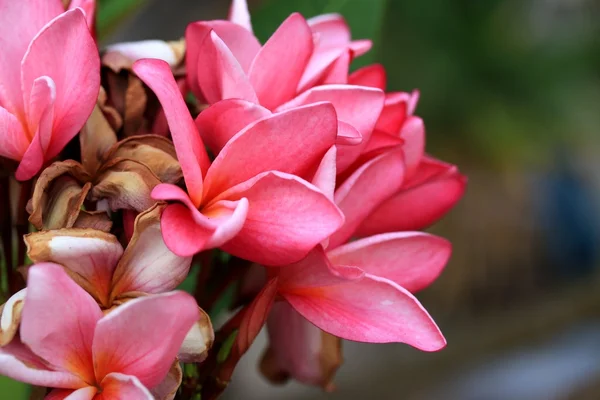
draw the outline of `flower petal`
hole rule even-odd
[[[122,296],[126,296],[128,292],[161,293],[175,289],[187,276],[191,263],[191,257],[180,257],[171,252],[164,243],[160,227],[160,217],[164,206],[157,205],[138,215],[134,224],[134,233],[113,274],[111,295],[112,299]]]
[[[2,53],[0,60],[0,105],[13,114],[18,115],[23,112],[23,97],[21,85],[21,62],[32,40],[47,23],[64,11],[61,2],[57,0],[34,0],[23,3],[9,0],[1,0],[0,6],[3,22],[0,26],[0,46]]]
[[[96,324],[102,316],[102,312],[94,299],[72,280],[59,265],[50,263],[41,263],[31,267],[28,272],[27,297],[23,307],[20,334],[21,340],[36,354],[56,368],[71,372],[87,382],[94,382],[94,366],[92,360],[92,342]]]
[[[11,342],[15,335],[20,325],[23,305],[26,293],[26,289],[22,289],[10,297],[6,303],[0,306],[0,346],[4,346]]]
[[[434,322],[415,297],[405,289],[391,281],[368,274],[347,279],[333,274],[331,264],[322,250],[315,249],[307,260],[279,269],[280,293],[296,311],[318,327],[331,334],[349,340],[374,343],[403,342],[422,350],[429,351],[439,350],[445,346],[445,341]]]
[[[32,233],[25,236],[24,239],[27,245],[29,258],[35,263],[50,262],[62,265],[69,276],[95,298],[98,302],[106,305],[108,298],[112,276],[118,261],[123,253],[123,248],[114,235],[91,229],[60,229]]]
[[[239,356],[243,355],[250,347],[266,322],[277,293],[277,279],[270,279],[245,310],[236,339],[236,346]]]
[[[431,159],[425,158],[419,166],[415,175],[407,182],[402,190],[384,202],[368,216],[357,230],[357,234],[361,236],[369,236],[374,234],[395,231],[419,230],[431,225],[443,217],[461,198],[466,188],[466,177],[460,174],[455,166]]]
[[[77,388],[87,386],[78,376],[65,371],[57,371],[49,370],[42,360],[37,356],[26,346],[16,339],[9,344],[0,348],[0,374],[12,379],[27,383],[34,385],[47,386],[61,388]]]
[[[154,397],[155,400],[173,400],[182,382],[183,373],[178,359],[173,364],[167,375],[160,384],[151,389],[151,393]]]
[[[100,381],[110,374],[116,372],[137,377],[142,384],[149,388],[155,387],[165,378],[187,333],[199,317],[197,304],[191,296],[183,292],[171,292],[165,294],[155,295],[134,299],[120,306],[99,321],[96,328],[93,344],[94,363],[96,370],[96,378]]]
[[[177,154],[191,199],[197,207],[200,203],[202,196],[202,183],[203,171],[207,171],[210,162],[201,139],[168,65],[164,61],[158,60],[145,59],[136,62],[133,67],[134,71],[156,94],[165,112]]]
[[[233,201],[243,198],[247,198],[249,206],[246,220],[240,232],[232,239],[220,248],[238,257],[265,265],[284,265],[301,259],[316,245],[331,235],[343,222],[343,216],[337,207],[321,192],[317,188],[295,176],[272,171],[262,174],[233,188],[222,196]]]
[[[334,386],[332,381],[335,374],[342,362],[341,345],[341,340],[321,330],[307,320],[297,312],[286,302],[277,302],[273,306],[267,321],[267,325],[269,337],[269,347],[261,361],[261,371],[271,382],[280,383],[290,377],[303,383],[321,386],[328,391],[332,390]]]
[[[25,153],[29,145],[29,141],[18,119],[4,108],[0,107],[0,132],[3,132],[0,136],[0,156],[8,158],[13,160],[20,161]]]
[[[117,142],[117,137],[115,132],[102,111],[98,103],[94,108],[90,116],[81,130],[79,137],[81,152],[81,163],[84,167],[86,171],[93,174],[100,166],[104,160],[104,156],[107,150]]]
[[[92,386],[88,386],[80,389],[75,390],[65,389],[55,389],[51,391],[48,395],[44,397],[44,400],[87,400],[98,399],[95,396],[97,392],[97,388]]]
[[[399,190],[402,185],[404,177],[404,168],[402,148],[398,147],[396,149],[380,155],[365,163],[340,185],[334,194],[335,202],[345,215],[345,225],[331,236],[329,247],[334,248],[348,240],[365,218],[383,202]]]
[[[123,399],[132,400],[155,400],[155,399],[151,392],[140,381],[136,376],[134,376],[118,373],[111,373],[106,375],[100,384],[102,392],[95,396],[93,400],[119,400]]]
[[[308,63],[313,50],[312,33],[305,19],[299,13],[294,13],[284,21],[258,53],[251,66],[248,75],[250,81],[255,90],[261,105],[269,109],[273,109],[294,97],[299,83],[305,68]]]
[[[252,32],[251,18],[248,10],[248,6],[246,0],[232,0],[231,6],[229,11],[228,20],[238,25],[243,27],[249,31]]]
[[[330,102],[334,106],[338,119],[356,128],[362,137],[362,144],[348,147],[341,147],[338,156],[338,174],[344,171],[360,154],[370,137],[384,105],[384,93],[378,89],[347,85],[325,85],[311,89],[279,108],[282,110],[323,101]]]
[[[312,179],[311,183],[321,190],[328,198],[333,201],[336,182],[336,161],[337,151],[336,146],[332,146],[327,152],[323,158],[315,174]]]
[[[195,363],[202,362],[206,357],[215,339],[213,327],[209,317],[204,310],[200,309],[200,317],[187,334],[179,350],[178,359],[185,363]]]
[[[406,176],[410,177],[415,174],[423,157],[425,148],[425,134],[424,125],[422,119],[417,117],[409,117],[404,124],[400,132],[400,136],[404,141],[403,147],[406,170]]]
[[[337,127],[337,120],[334,108],[330,104],[318,103],[287,110],[262,119],[246,127],[230,140],[215,159],[206,177],[205,199],[213,199],[224,191],[261,173],[272,170],[294,174],[299,176],[315,170],[325,154],[335,142]]]
[[[258,104],[244,100],[238,99],[225,99],[214,104],[199,114],[195,121],[196,125],[205,144],[212,150],[213,154],[218,155],[221,150],[227,143],[232,138],[240,131],[248,125],[260,119],[270,116],[271,112]]]
[[[348,83],[352,85],[364,86],[376,88],[383,90],[385,90],[387,82],[387,78],[386,74],[385,69],[381,64],[374,64],[359,69],[350,74],[348,78]]]
[[[234,202],[227,200],[218,201],[203,209],[203,214],[193,205],[185,192],[174,185],[163,184],[157,186],[152,193],[153,198],[163,200],[177,200],[184,204],[170,204],[163,213],[161,220],[161,228],[165,242],[168,248],[176,254],[183,257],[190,256],[204,249],[218,246],[228,240],[240,231],[246,217],[249,202],[243,198]]]
[[[442,238],[421,232],[393,232],[369,237],[351,242],[328,252],[328,257],[334,265],[355,266],[370,274],[388,279],[414,293],[428,286],[439,276],[446,264],[451,254],[451,243]]]
[[[32,41],[23,59],[21,83],[24,91],[24,101],[26,105],[30,102],[28,92],[37,78],[41,76],[49,76],[56,85],[56,99],[54,105],[54,119],[52,139],[47,152],[47,159],[55,157],[83,126],[95,106],[99,91],[100,83],[100,63],[97,46],[89,31],[85,17],[81,9],[75,9],[63,13],[47,25]],[[58,58],[55,54],[63,54]]]

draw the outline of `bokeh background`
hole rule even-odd
[[[388,90],[422,91],[417,113],[426,121],[429,153],[459,166],[469,178],[468,190],[460,205],[430,231],[452,240],[454,247],[452,260],[439,280],[431,288],[418,295],[443,330],[449,343],[446,349],[436,354],[419,352],[403,345],[344,344],[346,362],[338,373],[336,392],[328,394],[294,383],[273,387],[258,374],[256,364],[265,346],[265,334],[261,335],[238,369],[224,399],[342,399],[503,400],[600,399],[600,108],[600,2],[591,0],[249,0],[256,35],[264,41],[291,12],[298,11],[307,17],[335,11],[346,16],[355,38],[371,38],[375,44],[371,52],[355,61],[354,68],[375,62],[384,64],[388,72]],[[102,43],[158,38],[179,39],[187,23],[195,20],[225,18],[228,0],[99,0],[98,27]],[[27,399],[28,387],[0,379],[0,399]]]

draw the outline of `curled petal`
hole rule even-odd
[[[104,159],[105,152],[118,141],[115,132],[102,111],[98,103],[93,109],[92,113],[83,127],[79,136],[81,152],[81,158],[83,166],[86,172],[93,174],[97,171]]]
[[[337,207],[317,188],[295,176],[272,171],[262,174],[231,189],[222,196],[233,201],[246,198],[249,205],[246,220],[240,232],[232,239],[220,248],[239,257],[265,265],[284,265],[301,259],[316,245],[328,237],[343,224],[343,216]]]
[[[290,377],[303,383],[320,386],[329,391],[334,388],[332,380],[342,361],[342,355],[341,340],[321,330],[307,320],[297,312],[286,302],[276,302],[273,307],[269,316],[267,323],[270,344],[261,361],[260,366],[261,371],[271,382],[278,383],[285,381]]]
[[[276,296],[277,292],[277,278],[269,280],[252,302],[245,310],[236,339],[236,346],[239,356],[243,355],[250,347],[259,333],[266,321]]]
[[[29,221],[38,229],[50,229],[69,228],[74,226],[80,213],[84,201],[91,187],[88,181],[92,178],[84,171],[82,165],[72,160],[68,160],[54,163],[44,170],[36,182],[30,205],[30,214]]]
[[[26,289],[22,289],[10,297],[6,303],[0,306],[0,347],[6,345],[12,341],[19,327],[21,320],[21,315],[24,301],[26,294]]]
[[[0,106],[0,131],[3,133],[0,136],[0,156],[2,156],[13,160],[20,161],[25,153],[29,145],[29,141],[18,119],[4,108]]]
[[[110,373],[104,377],[100,383],[103,392],[98,396],[102,400],[118,400],[122,399],[135,400],[155,400],[155,399],[151,392],[140,381],[136,376],[134,376],[118,373]]]
[[[173,400],[181,384],[183,375],[183,373],[178,359],[173,364],[167,375],[160,384],[151,389],[151,394],[155,397],[152,397],[156,400]]]
[[[163,60],[173,68],[179,65],[183,60],[185,54],[183,42],[168,42],[160,40],[143,40],[145,41],[127,42],[114,44],[107,47],[102,57],[102,64],[109,67],[113,71],[118,73],[122,70],[130,70],[134,62],[141,59],[148,58]]]
[[[368,237],[351,242],[328,252],[328,257],[334,265],[355,266],[370,274],[388,279],[394,282],[413,293],[427,287],[440,275],[450,256],[451,250],[451,243],[442,238],[421,232],[395,232]]]
[[[466,177],[460,174],[455,166],[431,159],[425,158],[418,167],[417,171],[399,192],[384,202],[368,216],[357,230],[357,236],[367,236],[386,232],[416,230],[422,229],[434,223],[443,217],[461,198],[466,188]]]
[[[179,351],[178,356],[179,360],[185,363],[193,363],[202,362],[206,357],[214,341],[214,332],[212,324],[208,315],[200,308],[200,318],[192,327],[186,336]]]
[[[156,205],[150,209],[138,215],[135,220],[133,235],[114,272],[112,279],[112,288],[111,295],[112,299],[122,296],[126,297],[128,292],[161,293],[175,289],[187,276],[191,263],[191,257],[180,257],[171,252],[164,243],[160,227],[160,217],[164,206]]]
[[[90,192],[90,198],[95,201],[106,200],[111,210],[115,211],[121,209],[131,209],[140,212],[149,208],[155,203],[150,195],[153,188],[161,182],[148,166],[140,162],[124,159],[112,159],[103,166]]]
[[[57,230],[42,231],[29,234],[24,237],[28,250],[27,254],[34,263],[51,262],[62,265],[70,276],[76,282],[95,298],[100,304],[106,304],[108,297],[112,276],[118,261],[123,253],[123,249],[115,236],[92,229],[61,229]]]

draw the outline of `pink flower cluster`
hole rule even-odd
[[[27,286],[12,295],[0,310],[0,374],[48,389],[45,399],[187,399],[201,392],[204,400],[216,397],[224,389],[238,361],[266,323],[270,340],[260,368],[272,382],[292,378],[329,389],[341,359],[339,339],[376,343],[401,342],[425,351],[437,351],[447,344],[438,327],[413,294],[435,281],[450,257],[451,247],[447,240],[419,231],[443,217],[462,196],[467,181],[456,167],[425,155],[425,131],[422,119],[415,115],[419,93],[386,92],[386,71],[378,64],[350,72],[351,61],[371,48],[369,40],[351,40],[349,28],[340,14],[323,15],[307,20],[298,13],[287,18],[264,45],[254,36],[245,0],[234,0],[228,20],[200,21],[190,24],[181,43],[152,41],[111,45],[100,57],[93,35],[94,0],[71,1],[67,12],[60,0],[0,1],[0,156],[6,158],[2,168],[33,189],[27,210],[37,231],[23,237],[32,266],[13,265],[26,275]],[[218,294],[221,281],[240,283],[236,303],[241,309],[215,334],[209,316],[200,308],[205,291]],[[194,297],[177,289],[197,263],[202,264]],[[64,148],[79,133],[80,156]],[[224,251],[233,257],[227,266],[213,260]],[[116,83],[122,76],[123,103]],[[192,374],[180,364],[193,364]],[[229,276],[217,268],[230,268]]]

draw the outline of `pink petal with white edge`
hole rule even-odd
[[[115,271],[113,278],[113,286],[111,295],[112,299],[128,292],[140,292],[153,294],[166,292],[175,289],[187,276],[191,263],[191,257],[179,257],[168,249],[163,239],[160,226],[160,219],[163,206],[156,206],[136,216],[134,227],[134,233]]]
[[[64,11],[60,0],[33,0],[25,2],[17,2],[10,0],[0,0],[0,10],[2,10],[2,20],[11,22],[0,24],[0,46],[2,53],[0,60],[0,105],[15,115],[23,115],[23,94],[21,84],[21,62],[32,40],[45,25]]]
[[[359,156],[370,137],[384,105],[385,94],[379,89],[347,85],[325,85],[311,89],[279,108],[282,110],[323,101],[329,102],[334,106],[338,119],[356,128],[362,137],[362,143],[355,146],[340,148],[338,156],[338,173],[343,172]]]
[[[98,391],[97,387],[90,386],[75,390],[61,389],[55,389],[50,392],[43,400],[86,400],[99,399],[95,396]]]
[[[374,158],[364,164],[342,183],[336,191],[334,196],[335,202],[345,215],[345,225],[331,236],[329,246],[334,248],[350,239],[364,219],[383,202],[399,190],[402,186],[404,178],[404,165],[402,148],[397,148]]]
[[[380,89],[385,90],[387,83],[387,76],[384,67],[380,64],[374,64],[358,69],[348,76],[348,84],[354,85],[371,87]]]
[[[232,98],[237,98],[257,103],[258,101],[257,95],[243,68],[235,56],[216,32],[211,31],[200,45],[198,52],[198,62],[196,69],[198,84],[204,98],[210,105],[221,100]]]
[[[0,107],[0,131],[3,133],[0,136],[0,156],[2,156],[13,160],[20,161],[25,153],[29,145],[29,141],[26,134],[23,130],[21,125],[18,119],[4,108]]]
[[[187,333],[199,317],[198,307],[193,297],[183,292],[171,292],[165,294],[155,295],[134,299],[120,306],[99,321],[97,325],[93,341],[94,364],[96,368],[96,380],[101,381],[110,374],[116,372],[137,377],[142,384],[150,389],[160,383],[167,374]]]
[[[46,368],[48,368],[41,359],[31,352],[29,348],[21,343],[17,338],[9,344],[0,348],[0,374],[12,379],[38,386],[46,386],[64,388],[79,388],[87,385],[80,377],[71,373],[64,371],[53,371]]]
[[[258,53],[251,66],[248,75],[259,99],[261,105],[269,109],[273,109],[294,97],[300,80],[312,54],[313,50],[312,33],[305,19],[299,13],[294,13],[284,21]]]
[[[329,261],[321,249],[315,249],[307,259],[281,269],[279,274],[280,286],[280,293],[296,311],[318,327],[331,334],[349,340],[377,343],[398,342],[406,343],[421,350],[434,351],[443,348],[446,343],[435,323],[414,296],[405,289],[391,281],[368,274],[354,279],[347,279],[334,275]]]
[[[69,9],[81,8],[84,12],[88,26],[92,32],[95,25],[95,18],[96,0],[72,0],[69,5]]]
[[[232,238],[242,227],[245,220],[248,208],[248,201],[242,197],[239,201],[232,202],[227,200],[215,202],[207,207],[203,207],[203,214],[193,205],[185,192],[176,186],[167,184],[156,185],[152,193],[153,198],[159,200],[178,200],[183,204],[171,204],[163,211],[161,219],[161,228],[166,245],[174,253],[183,257],[190,256],[204,249],[217,246]]]
[[[192,201],[197,208],[202,199],[203,175],[208,169],[210,162],[202,141],[173,76],[168,64],[160,60],[145,59],[137,61],[133,66],[134,71],[154,92],[163,106],[179,161],[181,165],[186,185]]]
[[[439,237],[421,232],[393,232],[369,237],[351,242],[328,252],[327,256],[334,265],[355,266],[370,274],[391,280],[409,291],[414,293],[428,286],[439,276],[446,264],[451,254],[451,242]]]
[[[15,176],[18,180],[27,180],[31,178],[39,172],[48,156],[49,147],[52,141],[53,129],[53,122],[55,115],[56,87],[54,81],[50,78],[45,76],[34,79],[29,100],[29,105],[26,109],[28,114],[28,125],[27,129],[30,134],[34,133],[34,137],[22,158],[17,169]]]
[[[248,125],[260,119],[270,116],[271,112],[258,104],[238,99],[227,99],[216,103],[200,113],[195,121],[196,125],[205,144],[212,150],[213,154],[218,155],[221,150],[231,138]]]
[[[369,236],[375,234],[394,231],[420,230],[434,223],[440,219],[460,200],[466,188],[466,177],[460,174],[455,166],[443,163],[432,159],[424,158],[416,172],[410,180],[406,182],[402,190],[384,202],[366,218],[357,231],[358,236]]]
[[[64,267],[74,280],[101,303],[106,303],[110,290],[112,276],[116,266],[123,253],[123,248],[115,236],[100,231],[84,229],[60,229],[32,233],[25,236],[24,239],[28,248],[28,256],[35,262],[51,262],[59,264]]]
[[[272,171],[262,174],[233,188],[223,195],[229,199],[236,200],[244,197],[248,199],[249,207],[246,221],[239,234],[220,248],[239,257],[265,265],[283,265],[300,260],[316,245],[328,237],[343,224],[343,216],[337,207],[318,188],[295,176]]]
[[[252,33],[251,19],[246,0],[232,0],[228,16],[228,20],[238,25],[243,27]]]
[[[130,400],[154,400],[154,396],[150,392],[139,380],[137,377],[118,373],[111,373],[104,378],[101,383],[102,392],[97,395],[93,400],[121,400],[125,399]]]
[[[213,162],[205,180],[205,190],[204,197],[208,201],[233,186],[252,178],[258,174],[268,171],[275,170],[302,176],[307,173],[314,172],[325,154],[335,142],[337,127],[336,113],[332,105],[325,103],[317,103],[288,110],[262,119],[246,127],[230,140],[226,144]]]
[[[28,272],[28,291],[26,300],[23,307],[20,335],[22,341],[36,354],[46,360],[49,364],[77,375],[87,382],[94,382],[94,368],[91,351],[93,337],[96,324],[102,316],[102,312],[93,298],[73,281],[68,276],[60,265],[49,263],[40,263],[30,268]]]
[[[40,76],[49,76],[56,86],[56,99],[54,103],[54,121],[52,139],[46,157],[51,158],[57,155],[64,147],[79,131],[90,115],[96,103],[100,85],[100,61],[96,44],[90,33],[85,17],[81,9],[73,9],[62,14],[47,25],[32,41],[23,59],[22,66],[21,82],[24,92],[24,103],[29,104],[29,91],[33,86],[33,82]],[[63,54],[58,59],[55,54]]]

